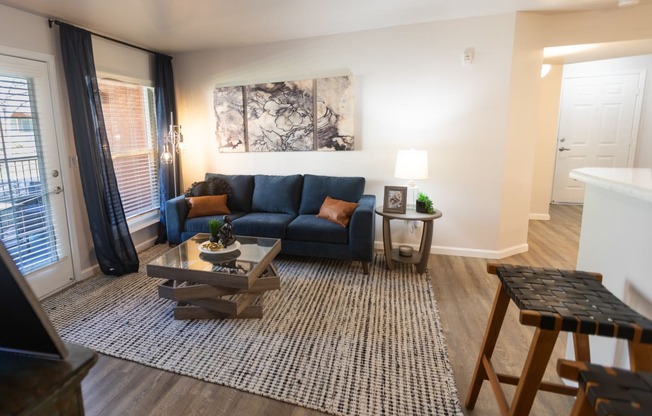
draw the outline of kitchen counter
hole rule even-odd
[[[652,169],[634,168],[582,168],[571,171],[570,177],[585,183],[585,195],[577,263],[576,269],[601,273],[603,277],[603,284],[615,295],[635,310],[652,319]],[[625,342],[603,337],[591,336],[592,361],[601,364],[629,368],[627,347]],[[566,357],[573,358],[572,338],[569,338]]]

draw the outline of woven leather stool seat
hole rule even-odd
[[[587,363],[570,362],[566,360],[561,360],[558,364],[558,370],[560,374],[579,383],[579,392],[576,403],[571,414],[576,415],[619,416],[647,416],[652,415],[652,372],[633,372],[628,370],[603,366]]]
[[[502,264],[488,264],[487,271],[498,276],[500,283],[498,287],[466,401],[466,408],[473,409],[484,380],[489,380],[502,415],[525,415],[529,413],[538,390],[574,396],[578,394],[578,388],[557,383],[543,382],[542,378],[560,331],[572,333],[575,350],[575,360],[579,362],[590,362],[589,335],[623,338],[628,341],[631,368],[635,371],[641,370],[652,371],[652,321],[637,313],[621,301],[601,284],[602,276],[598,273]],[[491,359],[511,299],[519,309],[519,323],[536,328],[520,377],[496,373]],[[500,384],[511,384],[517,386],[510,406]]]
[[[562,331],[621,338],[638,342],[652,343],[652,321],[637,313],[606,289],[598,279],[598,274],[579,271],[508,265],[502,265],[496,268],[497,275],[512,301],[523,311],[530,312],[520,321],[524,324],[552,330],[559,326]]]

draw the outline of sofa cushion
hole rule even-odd
[[[306,215],[300,215],[289,224],[287,230],[287,239],[290,240],[310,242],[344,244],[348,244],[348,229],[330,221],[317,217],[311,213]]]
[[[255,175],[255,182],[252,201],[252,212],[282,213],[294,215],[298,213],[300,202],[303,179],[302,175],[275,176],[271,175]]]
[[[254,187],[254,175],[226,175],[214,173],[206,173],[205,177],[208,181],[209,178],[216,177],[221,178],[231,186],[234,195],[228,199],[227,204],[228,208],[232,211],[248,212],[252,212],[252,198]]]
[[[253,212],[232,221],[236,235],[264,237],[284,239],[286,236],[286,231],[287,227],[295,217],[294,215],[282,213],[265,213]]]
[[[227,195],[211,195],[207,196],[198,196],[185,198],[189,208],[187,218],[193,218],[202,216],[230,214],[230,211],[227,206]]]
[[[327,196],[322,205],[319,212],[316,216],[333,222],[343,227],[347,227],[351,216],[358,205],[358,203],[352,202],[348,202],[332,198]]]
[[[357,202],[363,195],[365,184],[365,178],[361,177],[347,177],[325,176],[306,174],[303,181],[303,187],[302,196],[299,214],[318,214],[322,204],[327,196],[337,199],[349,202]]]

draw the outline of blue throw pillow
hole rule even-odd
[[[296,215],[299,209],[303,179],[302,175],[273,176],[271,175],[255,175],[254,180],[254,187],[252,203],[252,210],[255,212],[260,212],[283,213]]]
[[[301,215],[318,213],[327,196],[337,199],[349,202],[357,202],[362,196],[364,192],[365,182],[365,177],[349,177],[323,176],[307,174],[304,177],[301,203],[300,210]]]

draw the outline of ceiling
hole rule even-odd
[[[170,54],[189,51],[239,46],[357,31],[432,21],[508,13],[518,11],[535,11],[549,13],[616,8],[618,0],[236,0],[0,0],[2,4],[49,18],[55,18],[95,32],[150,49]],[[652,0],[638,0],[642,3],[652,4]]]

